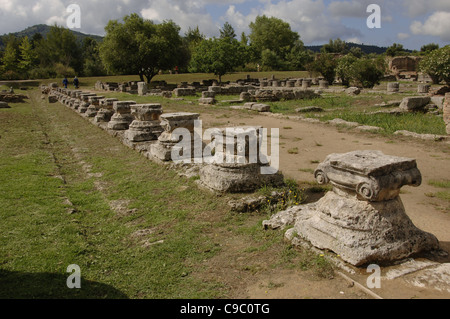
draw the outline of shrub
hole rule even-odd
[[[374,60],[368,59],[359,59],[353,63],[352,68],[353,80],[360,86],[364,88],[371,88],[380,83],[380,81],[384,75],[384,73],[379,67]]]
[[[429,54],[420,62],[419,66],[419,70],[423,72],[428,74],[432,79],[434,84],[438,84],[443,80],[450,86],[450,44],[440,49],[434,50]]]

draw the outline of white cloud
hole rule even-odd
[[[421,15],[425,15],[437,11],[450,11],[450,0],[426,0],[428,1],[420,0],[403,0],[403,5],[406,9],[406,10],[410,17],[417,17]]]
[[[418,35],[424,35],[435,36],[439,37],[443,41],[450,41],[450,12],[439,11],[434,13],[423,23],[419,21],[415,21],[411,24],[410,29],[413,34]]]
[[[404,40],[410,37],[410,35],[406,33],[399,33],[398,32],[397,37],[399,40]]]

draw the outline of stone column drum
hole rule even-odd
[[[319,83],[319,88],[322,89],[328,89],[329,87],[329,82],[325,80],[320,80]]]
[[[80,103],[79,107],[78,108],[78,112],[84,114],[87,110],[90,105],[89,101],[89,97],[96,96],[96,94],[90,93],[83,93],[79,95]]]
[[[387,84],[387,92],[399,92],[400,84],[397,82],[391,82]]]
[[[446,93],[444,102],[443,107],[443,117],[446,127],[446,131],[450,136],[450,93]]]
[[[115,98],[104,98],[99,101],[100,110],[98,111],[96,117],[95,115],[94,122],[97,123],[106,123],[110,121],[112,116],[114,115],[113,104],[115,102],[119,100]]]
[[[175,135],[174,131],[179,128],[187,129],[191,135],[191,143],[192,148],[191,153],[191,157],[194,156],[194,133],[195,121],[199,119],[200,115],[196,113],[190,113],[181,112],[177,113],[161,114],[161,126],[164,131],[159,137],[157,143],[152,145],[150,149],[150,155],[157,159],[165,162],[172,161],[172,151],[175,146],[181,142],[182,137]]]
[[[148,141],[157,140],[163,131],[160,122],[160,117],[163,112],[161,104],[137,104],[132,106],[132,110],[131,114],[135,119],[131,124],[128,129],[125,133],[125,138],[132,142],[144,142]]]
[[[97,114],[100,108],[99,106],[100,100],[104,99],[106,97],[102,96],[92,96],[88,98],[88,101],[90,104],[88,108],[85,113],[87,117],[95,117]]]
[[[260,146],[259,142],[262,132],[262,127],[237,127],[233,128],[219,129],[212,135],[212,142],[215,152],[214,156],[207,160],[210,164],[203,166],[200,170],[200,177],[199,184],[214,191],[231,193],[246,192],[254,191],[264,184],[277,186],[283,184],[283,176],[279,173],[268,175],[262,175],[261,167],[269,165],[267,160],[261,157],[266,155],[260,154]]]
[[[108,124],[108,129],[113,130],[128,130],[129,126],[132,122],[134,118],[131,114],[131,105],[135,105],[137,103],[134,101],[117,101],[113,103],[113,108],[115,112]]]
[[[303,89],[307,89],[307,88],[311,87],[311,80],[309,79],[304,79],[302,82],[302,87]]]
[[[430,88],[430,85],[426,84],[419,84],[418,87],[418,93],[424,93],[424,94],[429,92]]]
[[[345,261],[355,266],[360,266],[371,263],[387,263],[401,260],[416,254],[440,249],[439,243],[436,237],[417,228],[406,214],[403,204],[399,196],[401,187],[408,185],[418,187],[422,182],[421,174],[414,159],[389,156],[379,151],[357,151],[349,153],[329,155],[325,161],[318,166],[315,175],[320,185],[330,183],[334,188],[316,203],[293,207],[272,217],[269,221],[262,222],[266,228],[282,228],[293,223],[293,228],[286,232],[286,237],[294,243],[308,242],[319,249],[327,249],[336,253]]]

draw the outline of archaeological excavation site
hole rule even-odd
[[[235,1],[220,3],[213,1],[132,1],[89,2],[82,0],[67,7],[58,0],[49,4],[39,1],[30,9],[14,0],[0,7],[0,25],[7,33],[0,36],[0,298],[8,300],[77,299],[147,300],[146,308],[170,318],[194,317],[277,318],[299,312],[306,300],[450,299],[450,43],[448,35],[449,7],[437,1],[421,5],[419,0],[410,5],[399,0],[366,4],[340,0]],[[38,21],[55,25],[38,24],[16,33],[22,27],[10,17],[25,23]],[[314,307],[315,311],[329,310],[333,316],[343,307]]]

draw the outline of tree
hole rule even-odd
[[[352,69],[352,77],[356,84],[364,88],[372,88],[376,85],[380,83],[380,81],[384,75],[383,70],[379,66],[376,60],[370,59],[366,59],[362,58],[355,61],[352,66],[351,71]]]
[[[350,51],[349,50],[347,43],[339,38],[335,40],[330,39],[329,43],[322,46],[321,51],[323,53],[333,53],[346,54]]]
[[[392,46],[388,47],[386,51],[386,55],[392,57],[399,56],[407,54],[406,53],[402,44],[394,43]]]
[[[321,53],[316,57],[315,61],[311,63],[307,66],[307,70],[311,72],[318,72],[331,84],[333,83],[336,75],[337,60],[334,54],[328,53]]]
[[[438,84],[443,80],[450,86],[450,44],[444,47],[433,51],[422,59],[422,60],[419,64],[419,70],[423,72],[428,74],[432,79],[434,84]]]
[[[201,33],[198,26],[194,29],[193,30],[190,26],[185,34],[184,40],[190,45],[192,44],[195,45],[199,43],[205,39],[206,38],[204,34]]]
[[[220,38],[227,38],[232,39],[236,38],[235,30],[234,29],[231,25],[230,23],[226,22],[225,23],[222,29],[220,29]]]
[[[172,21],[165,21],[159,25],[155,24],[150,20],[145,20],[137,14],[132,14],[123,18],[123,24],[115,20],[111,20],[105,28],[106,35],[103,42],[100,47],[100,56],[107,70],[112,73],[131,74],[138,74],[142,82],[146,78],[149,84],[153,77],[158,74],[159,70],[165,70],[173,68],[182,62],[183,54],[183,44],[181,36],[179,34],[180,28]]]
[[[101,60],[99,52],[99,45],[97,41],[90,37],[88,37],[83,40],[82,50],[83,66],[83,75],[88,77],[106,75],[106,71]]]
[[[246,61],[246,52],[245,47],[240,44],[236,39],[222,38],[212,38],[201,42],[195,49],[192,55],[189,70],[192,72],[198,72],[213,73],[219,77],[219,82],[221,82],[222,76],[229,72],[233,71],[237,67],[243,65]]]
[[[254,22],[250,23],[251,32],[249,38],[252,46],[254,46],[260,53],[267,49],[273,52],[280,57],[285,58],[284,54],[290,51],[297,41],[301,41],[298,33],[292,31],[290,25],[282,20],[274,17],[267,17],[265,15],[256,17]]]
[[[22,41],[19,47],[20,51],[20,60],[18,65],[20,70],[25,74],[28,74],[31,70],[35,63],[37,59],[37,55],[33,48],[32,44],[29,40],[27,36],[25,36],[22,40]]]
[[[439,49],[439,45],[434,43],[432,43],[422,46],[420,52],[426,54],[427,54],[435,50]]]
[[[353,78],[353,65],[356,61],[357,59],[353,54],[349,54],[343,57],[341,57],[338,61],[338,63],[336,69],[336,74],[341,80],[343,85],[347,87],[350,86],[350,82]]]

